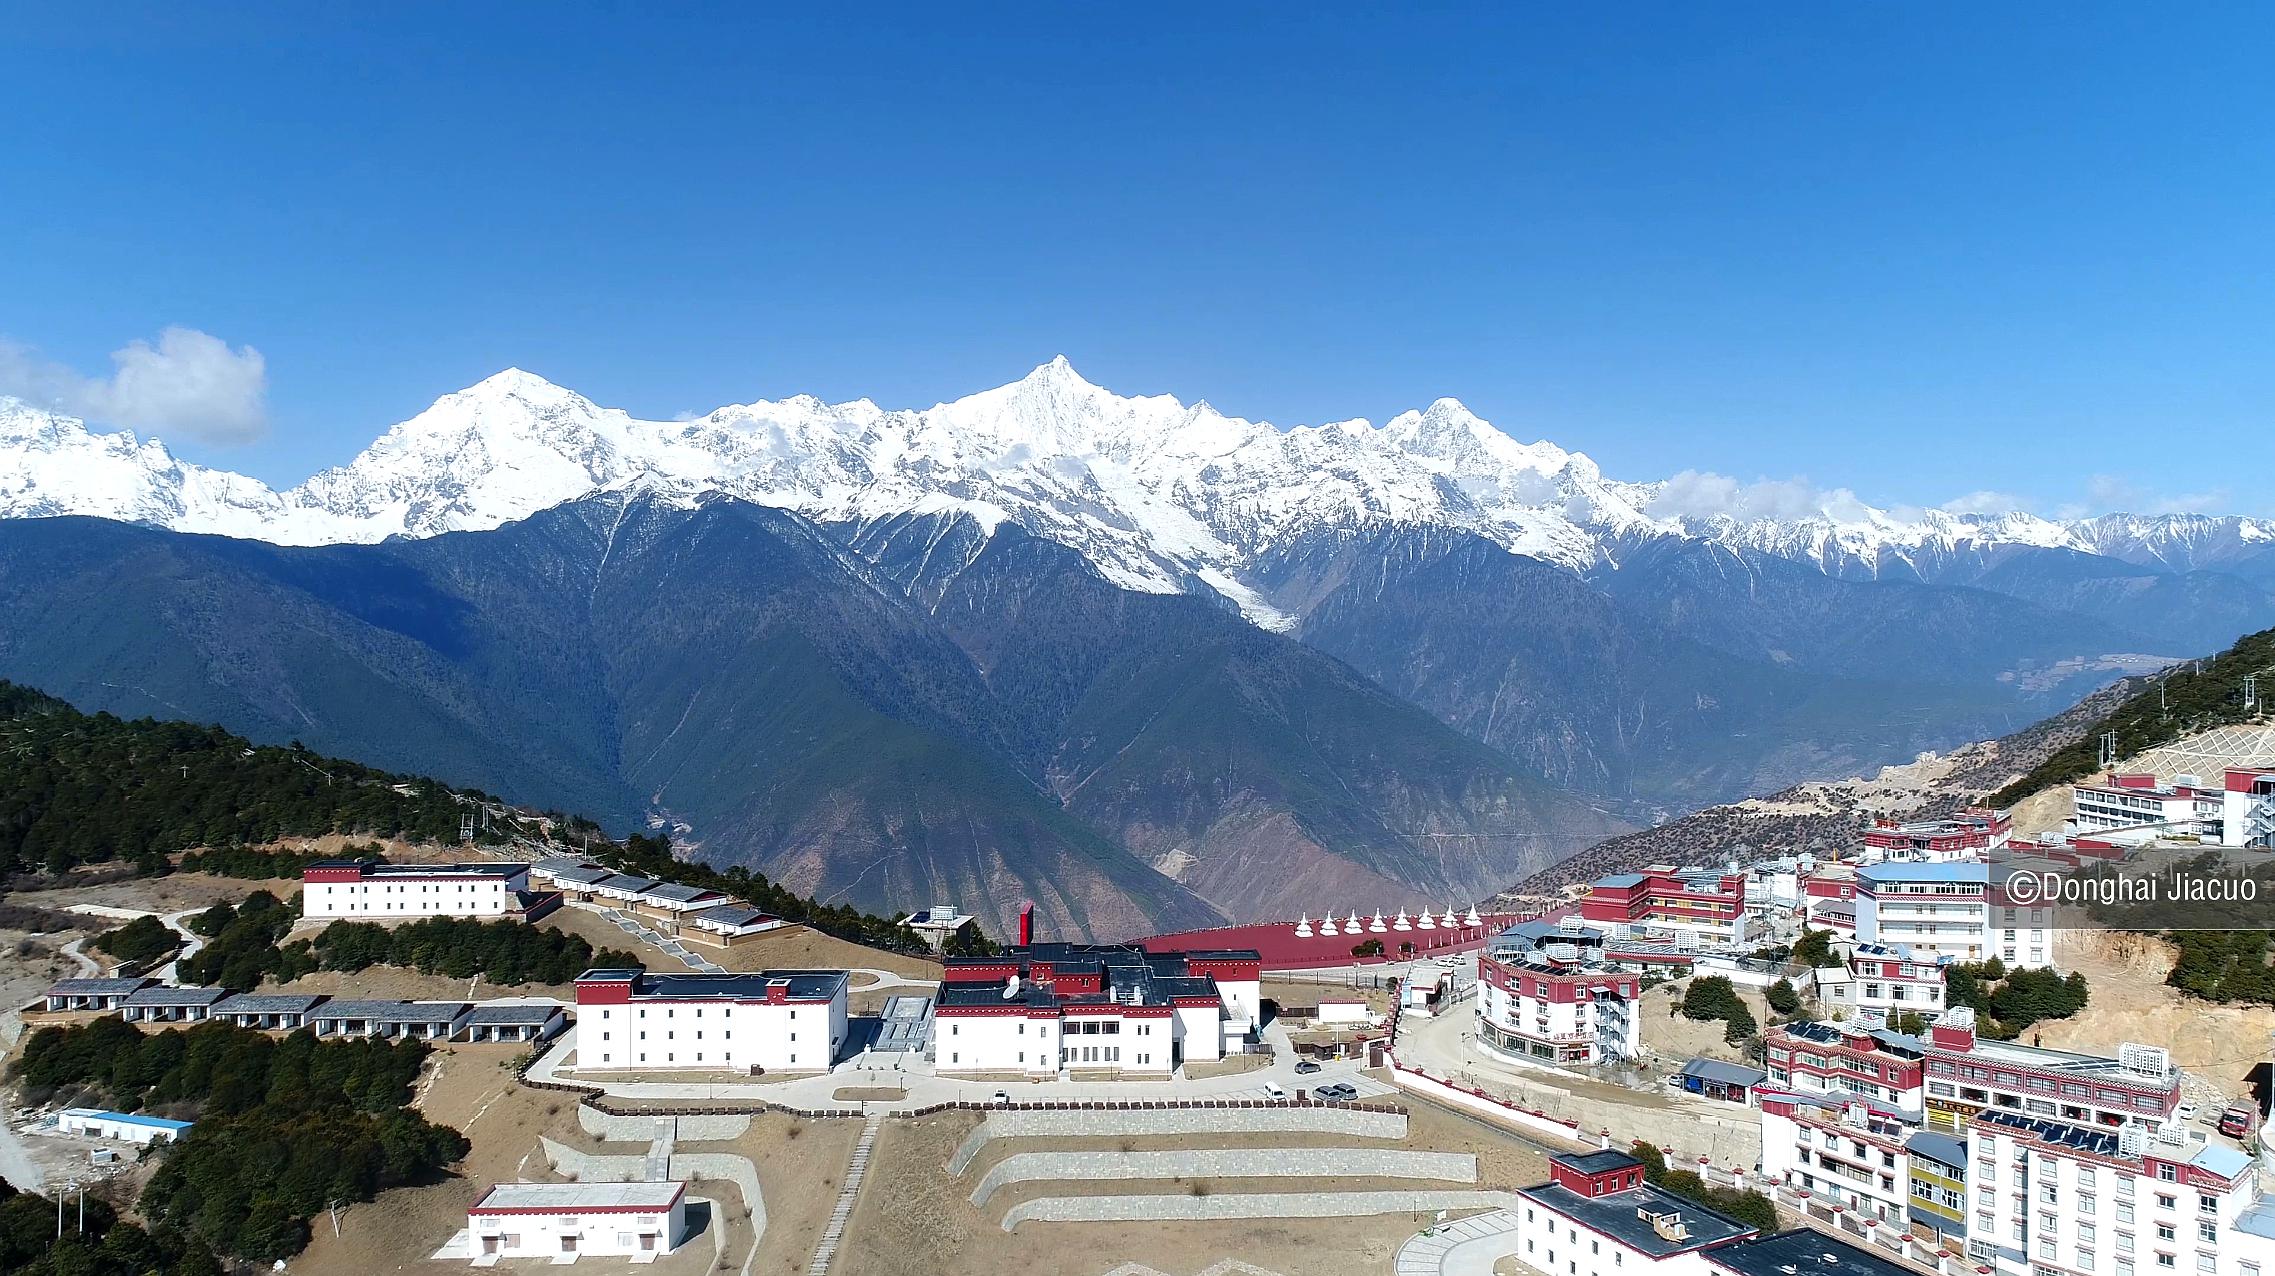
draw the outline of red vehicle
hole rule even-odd
[[[2219,1118],[2217,1128],[2221,1134],[2240,1138],[2251,1130],[2258,1114],[2255,1108],[2248,1105],[2235,1105],[2226,1109]]]

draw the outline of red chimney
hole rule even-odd
[[[1034,906],[1031,901],[1024,904],[1019,912],[1018,931],[1018,942],[1021,947],[1032,945],[1033,940],[1033,918]]]

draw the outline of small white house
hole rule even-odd
[[[509,1258],[544,1258],[555,1264],[574,1262],[586,1254],[647,1263],[674,1250],[687,1239],[686,1183],[676,1181],[624,1183],[519,1183],[494,1185],[468,1212],[468,1256],[475,1266],[490,1266]]]
[[[61,1133],[146,1145],[157,1142],[177,1140],[186,1134],[193,1123],[144,1115],[85,1108],[68,1108],[58,1115],[57,1127]]]

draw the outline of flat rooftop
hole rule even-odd
[[[591,969],[577,976],[577,983],[626,982],[632,984],[632,996],[637,999],[689,1000],[707,998],[765,1000],[770,986],[778,982],[785,984],[784,994],[794,1001],[829,1000],[847,987],[850,978],[845,970],[772,970],[717,974],[659,974],[640,969]]]
[[[1518,1189],[1522,1196],[1656,1259],[1749,1235],[1754,1229],[1687,1199],[1648,1184],[1591,1198],[1552,1183]],[[1687,1229],[1687,1236],[1677,1239],[1662,1236],[1644,1213],[1678,1217]]]
[[[682,1181],[617,1183],[519,1183],[495,1185],[468,1210],[470,1214],[513,1211],[548,1212],[608,1211],[619,1212],[668,1210],[682,1197],[686,1186]]]
[[[1740,1276],[1917,1276],[1913,1269],[1812,1229],[1798,1229],[1752,1240],[1737,1242],[1709,1251],[1706,1258],[1713,1267]]]

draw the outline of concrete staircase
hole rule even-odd
[[[810,1276],[826,1276],[854,1207],[857,1194],[865,1175],[875,1140],[882,1125],[882,1117],[871,1116],[866,1119],[862,1133],[851,1156],[839,1196],[808,1268]]]
[[[701,973],[725,973],[725,968],[689,951],[680,941],[653,930],[634,917],[619,910],[602,907],[598,909],[601,915],[626,933],[659,950],[691,969]]]

